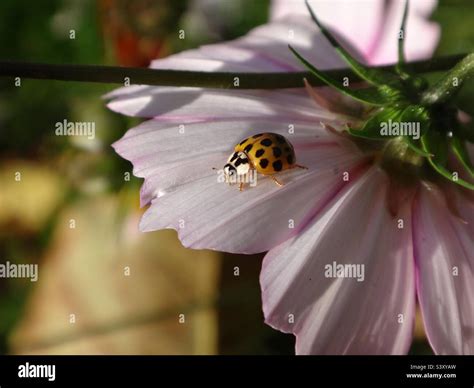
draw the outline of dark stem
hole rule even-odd
[[[303,78],[307,79],[314,86],[320,86],[324,84],[309,72],[261,73],[221,72],[207,72],[172,70],[163,70],[144,68],[92,65],[60,64],[53,64],[7,61],[0,61],[0,77],[15,77],[35,79],[122,84],[122,85],[133,84],[168,86],[181,86],[231,89],[273,89],[296,88],[304,87]],[[423,73],[449,70],[465,57],[465,53],[409,63],[405,67],[416,73]],[[344,69],[326,71],[327,74],[336,79],[342,79],[347,76],[353,81],[360,81],[359,77],[350,70]],[[393,65],[378,67],[385,70],[395,71]]]

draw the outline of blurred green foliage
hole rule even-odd
[[[473,26],[474,16],[474,4],[472,0],[440,0],[437,8],[433,15],[432,19],[440,24],[442,28],[442,36],[437,50],[434,56],[464,53],[469,53],[474,52],[474,30]],[[474,99],[474,83],[471,79],[462,89],[457,99],[459,107],[469,114],[474,116],[474,105],[472,102]]]
[[[15,79],[0,79],[0,165],[21,159],[52,168],[64,177],[67,192],[60,207],[38,233],[25,232],[7,227],[0,228],[0,261],[37,262],[49,244],[60,208],[89,195],[81,190],[90,180],[99,178],[106,182],[106,190],[118,193],[125,183],[122,174],[131,171],[131,164],[117,156],[110,145],[139,121],[110,112],[105,106],[102,96],[117,86],[96,84],[22,79],[20,86],[15,85]],[[116,64],[111,41],[105,34],[112,20],[109,14],[101,14],[101,7],[107,2],[100,0],[52,0],[37,2],[22,0],[1,0],[0,5],[0,35],[1,59],[52,63]],[[165,1],[157,7],[162,11],[163,19],[159,29],[148,28],[143,31],[139,28],[140,15],[118,13],[130,22],[130,31],[159,34],[155,38],[166,40],[168,53],[195,47],[201,44],[233,38],[246,33],[249,29],[266,21],[269,0],[256,1],[248,0],[235,1],[232,10],[225,7],[232,2],[221,2],[220,17],[213,26],[211,34],[199,24],[193,28],[189,20],[193,13],[200,12],[204,22],[214,15],[211,8],[204,11],[191,8],[185,0]],[[31,282],[2,279],[0,283],[0,354],[8,352],[7,337],[21,315],[28,294],[32,287]],[[54,124],[65,119],[96,122],[97,145],[92,149],[80,147],[67,137],[54,136]],[[251,288],[243,286],[238,292],[254,295],[254,303],[247,306],[260,312],[258,282]],[[176,31],[189,25],[192,31],[185,40],[177,39]],[[130,8],[132,13],[134,4],[125,0],[115,0],[107,3]],[[134,185],[137,191],[142,181],[133,177],[127,186]],[[180,19],[179,26],[165,21]],[[70,39],[70,31],[74,29],[75,39]],[[165,37],[163,28],[171,30]],[[258,279],[258,272],[250,274]],[[269,333],[275,332],[265,326]]]

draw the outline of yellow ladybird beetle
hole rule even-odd
[[[306,167],[296,164],[296,159],[294,149],[292,145],[284,136],[274,133],[261,133],[248,137],[235,146],[234,151],[227,161],[223,169],[224,174],[227,182],[237,181],[251,172],[255,171],[263,175],[270,176],[273,181],[279,186],[284,186],[274,175],[279,172],[297,167],[306,169]],[[240,182],[240,192],[243,188],[244,182]]]

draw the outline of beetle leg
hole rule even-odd
[[[308,167],[297,164],[295,164],[294,167],[295,168],[308,169]]]
[[[276,177],[272,175],[270,176],[273,181],[274,181],[277,186],[282,187],[284,184],[281,182],[276,178],[274,178]]]

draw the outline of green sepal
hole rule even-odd
[[[420,138],[427,132],[430,126],[431,118],[427,109],[420,105],[410,105],[404,109],[400,117],[400,122],[407,122],[411,123],[416,122],[420,123]]]
[[[400,122],[410,122],[408,123],[419,122],[420,124],[420,134],[418,139],[413,138],[413,136],[404,136],[404,139],[408,146],[416,153],[421,156],[425,157],[429,157],[434,156],[430,153],[424,150],[419,143],[421,138],[428,130],[430,126],[430,119],[429,114],[425,107],[418,105],[410,105],[404,109],[400,117]]]
[[[460,138],[454,136],[451,140],[450,144],[453,152],[457,158],[462,164],[472,177],[474,177],[474,168],[471,162],[468,152],[464,143]]]
[[[424,78],[420,76],[410,74],[410,76],[409,80],[411,84],[412,88],[419,92],[424,92],[429,86],[429,85],[428,81]]]
[[[309,71],[328,85],[334,88],[340,92],[348,96],[357,100],[371,105],[380,106],[387,104],[389,101],[386,97],[381,94],[377,89],[373,88],[359,89],[355,90],[341,86],[340,83],[322,72],[316,68],[310,63],[289,44],[289,48],[293,53],[302,63]]]
[[[391,87],[387,85],[383,85],[379,87],[378,86],[377,90],[380,95],[387,101],[391,104],[398,104],[402,103],[402,104],[407,102],[405,97],[401,91],[401,90],[394,88]]]
[[[446,168],[448,156],[448,145],[445,136],[435,130],[431,130],[424,135],[421,139],[421,143],[424,151],[433,155],[433,156],[427,158],[431,166],[441,175],[450,181],[468,189],[474,190],[474,185],[460,178],[455,179],[452,172],[451,172]]]
[[[409,136],[404,136],[404,140],[407,144],[411,150],[412,150],[419,155],[423,157],[431,157],[434,156],[430,153],[422,149],[418,143],[420,142],[416,140]]]
[[[405,140],[408,146],[412,150],[419,155],[425,157],[423,158],[427,158],[434,155],[424,150],[423,149],[423,148],[418,145],[418,141],[409,136],[405,136],[404,140]]]
[[[369,139],[386,139],[398,137],[399,136],[389,136],[381,134],[381,124],[390,120],[394,122],[398,121],[401,113],[399,109],[388,107],[382,108],[365,122],[363,126],[359,129],[350,128],[347,125],[346,130],[352,135],[358,137]]]

